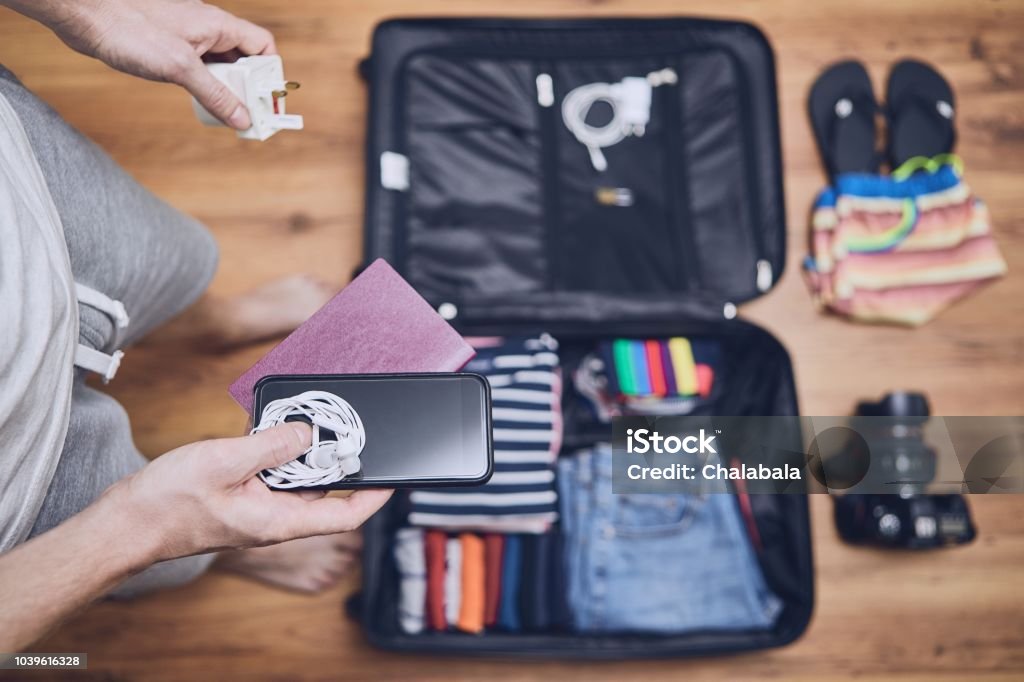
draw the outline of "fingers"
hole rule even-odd
[[[392,494],[393,490],[373,490],[360,490],[345,498],[329,497],[307,503],[296,515],[294,521],[296,534],[319,535],[352,531],[360,526],[386,503]]]
[[[225,446],[234,450],[234,456],[239,462],[240,481],[247,480],[262,470],[279,466],[294,459],[300,455],[310,446],[312,433],[308,424],[301,422],[288,422],[252,435],[228,440]]]
[[[219,32],[208,49],[210,52],[224,53],[236,50],[245,55],[256,55],[277,54],[276,45],[272,34],[267,30],[250,22],[234,16],[226,12],[221,11]]]
[[[217,8],[206,6],[208,14],[204,15],[205,39],[197,43],[199,52],[235,56],[277,54],[276,45],[272,34],[265,29]],[[202,62],[201,55],[197,55],[182,72],[181,85],[187,89],[212,115],[227,125],[238,130],[248,129],[251,125],[251,118],[245,106],[224,84],[210,74]]]
[[[201,105],[215,117],[227,125],[238,130],[248,129],[251,125],[251,120],[248,112],[243,104],[231,91],[228,87],[211,74],[197,54],[190,66],[182,71],[179,84],[192,94]]]
[[[200,52],[230,56],[233,61],[242,56],[278,54],[273,36],[268,30],[212,6],[207,6],[208,15],[205,33],[206,38],[199,48]],[[251,118],[246,108],[226,86],[211,75],[202,63],[202,59],[197,58],[198,68],[194,65],[186,71],[186,79],[181,84],[214,116],[227,125],[238,130],[248,129],[251,125]]]

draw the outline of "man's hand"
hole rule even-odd
[[[96,502],[61,524],[0,556],[0,603],[5,611],[0,622],[0,651],[18,651],[39,638],[56,623],[154,562],[213,550],[271,544],[295,538],[348,531],[357,528],[386,502],[392,491],[361,490],[346,498],[323,497],[319,492],[273,492],[254,476],[262,469],[288,462],[309,446],[311,434],[308,425],[288,423],[251,436],[194,443],[169,452],[107,490]]]
[[[81,53],[98,58],[114,68],[147,79],[175,83],[185,88],[211,113],[229,126],[240,130],[249,129],[251,122],[247,109],[229,89],[209,73],[202,59],[234,60],[245,55],[277,54],[273,36],[266,30],[200,0],[0,0],[4,4],[47,25],[68,45]]]
[[[325,497],[323,492],[293,492],[271,491],[256,475],[259,471],[286,463],[301,454],[310,444],[311,429],[303,423],[289,423],[249,436],[200,442],[181,447],[158,458],[136,474],[112,486],[99,502],[102,506],[108,498],[123,513],[139,521],[139,532],[154,552],[150,559],[154,561],[227,548],[241,548],[272,544],[296,538],[350,531],[357,528],[386,502],[392,491],[360,490],[347,497]]]

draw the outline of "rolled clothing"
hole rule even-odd
[[[459,614],[461,606],[461,585],[462,565],[461,542],[457,537],[449,537],[446,542],[446,555],[444,597],[446,624],[452,628],[457,627]]]
[[[479,634],[484,630],[485,608],[485,556],[484,541],[478,536],[471,533],[464,533],[459,536],[462,547],[462,584],[460,610],[458,628],[466,633]]]
[[[517,632],[521,629],[520,606],[521,570],[522,560],[521,556],[522,536],[515,534],[505,535],[505,542],[502,560],[500,594],[500,600],[498,612],[498,627],[510,632]]]
[[[399,621],[402,630],[409,634],[418,634],[425,629],[425,611],[427,584],[424,533],[423,529],[406,527],[397,532],[393,551],[399,576],[399,601],[398,605]]]
[[[425,551],[427,590],[426,595],[426,609],[427,623],[431,630],[444,631],[447,627],[445,604],[446,578],[445,562],[446,564],[447,540],[444,531],[430,530],[425,533]]]
[[[108,314],[86,305],[78,305],[78,342],[104,353],[133,343],[192,304],[208,286],[217,266],[217,249],[211,235],[202,225],[166,204],[136,182],[105,153],[67,123],[58,114],[24,87],[10,72],[0,66],[0,92],[20,119],[60,219],[73,280],[123,302],[131,321],[120,336]],[[109,486],[148,463],[135,447],[126,413],[115,399],[86,385],[84,370],[74,370],[66,437],[54,450],[35,451],[32,456],[56,462],[49,481],[9,481],[4,494],[15,490],[18,508],[39,508],[28,534],[30,538],[52,528],[87,507]],[[112,593],[123,597],[186,582],[203,573],[214,556],[202,555],[162,562],[127,580]],[[19,429],[33,429],[50,417],[44,412],[19,415]],[[20,302],[6,286],[0,292],[5,308]],[[0,458],[18,458],[25,453],[4,451]],[[13,366],[14,358],[0,358],[3,366]],[[22,314],[30,318],[36,311],[25,309]]]
[[[519,601],[521,625],[524,631],[535,632],[545,632],[564,629],[572,623],[566,596],[567,592],[562,534],[554,530],[548,533],[522,536],[522,556],[520,564],[520,590]]]
[[[484,535],[485,551],[485,615],[484,622],[486,627],[491,627],[497,624],[500,601],[500,595],[502,580],[504,542],[505,535],[496,533],[488,533]]]

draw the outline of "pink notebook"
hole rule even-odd
[[[265,376],[279,374],[336,374],[458,371],[474,356],[475,352],[449,324],[383,259],[378,259],[311,317],[229,386],[229,393],[247,412],[252,410],[255,384]]]

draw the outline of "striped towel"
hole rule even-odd
[[[545,334],[538,338],[498,339],[470,339],[478,353],[465,369],[485,376],[491,384],[495,470],[491,480],[483,486],[442,490],[415,490],[410,495],[411,509],[409,520],[410,524],[456,530],[476,530],[496,532],[543,533],[557,518],[557,499],[554,464],[561,442],[561,401],[562,385],[556,341]]]
[[[819,194],[812,217],[812,254],[804,264],[809,286],[819,305],[855,320],[920,325],[985,283],[1006,273],[1006,265],[992,236],[988,210],[961,179],[959,160],[947,154],[934,160],[913,159],[915,174],[898,168],[891,177],[860,174],[839,175],[834,186]]]

